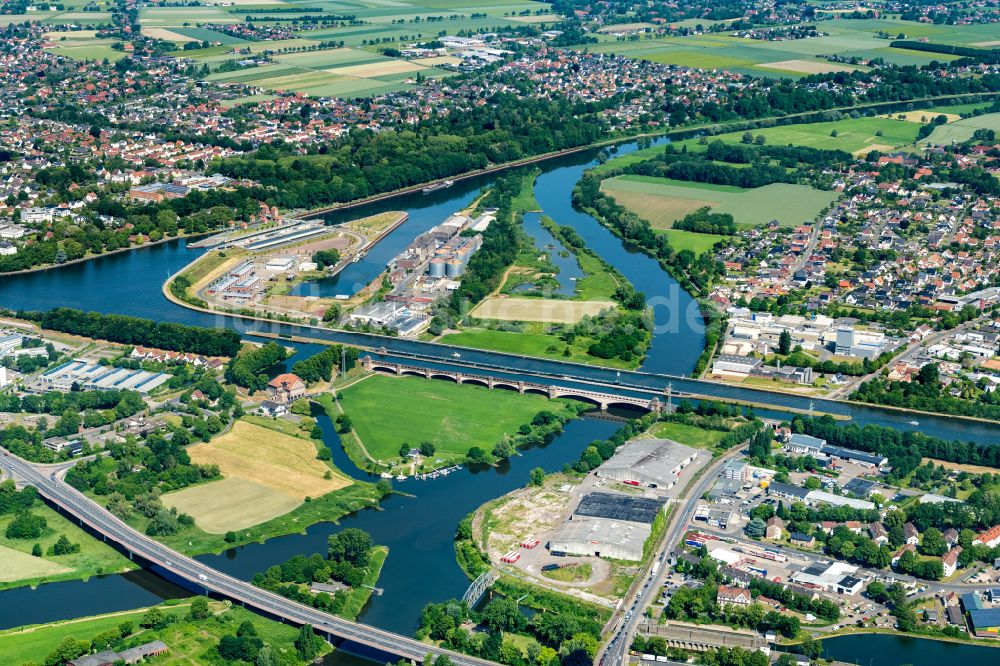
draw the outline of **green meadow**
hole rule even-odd
[[[458,385],[448,381],[409,377],[394,377],[373,375],[340,391],[339,400],[361,441],[373,458],[385,460],[398,458],[401,445],[405,443],[417,448],[425,440],[437,446],[436,458],[462,460],[470,449],[477,446],[489,452],[505,435],[515,434],[520,426],[528,423],[541,411],[558,411],[569,408],[565,404],[539,395],[525,394],[473,385]]]
[[[699,208],[707,206],[715,213],[730,213],[739,226],[754,226],[776,220],[784,226],[812,222],[822,209],[837,199],[837,193],[819,190],[805,185],[778,183],[751,189],[633,175],[627,175],[605,180],[601,188],[620,203],[648,221],[657,229],[670,229],[672,223]],[[696,252],[710,248],[721,237],[701,234],[683,235],[671,230],[671,240],[677,240],[679,250],[686,246]]]
[[[895,20],[845,20],[818,23],[819,30],[830,34],[815,38],[774,42],[741,38],[731,33],[717,33],[649,39],[601,35],[600,43],[587,45],[587,50],[622,55],[667,64],[692,67],[717,68],[758,76],[798,78],[813,73],[855,68],[826,60],[825,56],[858,57],[868,59],[878,58],[898,65],[923,65],[933,60],[944,61],[953,60],[953,56],[890,47],[891,40],[878,38],[875,33],[880,30],[895,36],[902,32],[908,38],[926,38],[933,42],[962,45],[981,45],[997,39],[996,25],[954,26],[927,25]]]

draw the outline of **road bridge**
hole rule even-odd
[[[575,387],[546,384],[486,375],[473,374],[450,369],[437,369],[427,366],[410,365],[388,360],[379,360],[367,355],[360,359],[365,370],[390,372],[396,375],[410,375],[432,379],[447,379],[462,385],[466,383],[482,385],[490,389],[499,388],[517,391],[522,394],[529,393],[542,394],[550,399],[571,398],[594,404],[604,411],[613,406],[627,406],[636,407],[656,413],[673,410],[671,388],[664,391],[665,403],[656,394],[651,397],[621,393],[604,392]]]
[[[134,529],[61,480],[61,469],[32,464],[0,448],[0,467],[23,483],[35,487],[44,499],[108,542],[113,542],[128,552],[131,557],[138,557],[188,584],[191,588],[226,598],[258,612],[297,625],[312,625],[316,632],[333,642],[343,640],[384,654],[421,662],[428,653],[436,657],[445,653],[457,666],[494,666],[492,662],[449,651],[414,639],[337,617],[290,600],[223,573],[173,550]]]

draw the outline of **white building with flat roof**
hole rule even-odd
[[[699,451],[667,439],[642,439],[627,442],[607,461],[598,468],[596,473],[599,477],[617,481],[667,489],[672,488],[679,478],[682,470],[696,458]]]

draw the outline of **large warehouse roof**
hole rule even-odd
[[[645,439],[628,442],[598,469],[598,474],[610,478],[623,476],[641,481],[663,485],[668,487],[676,481],[676,472],[698,454],[697,450],[667,439]]]
[[[564,523],[554,531],[549,540],[550,552],[580,555],[597,555],[619,559],[641,560],[644,543],[651,533],[651,528],[647,525],[607,519],[585,517],[581,516]]]
[[[649,498],[618,494],[594,492],[584,496],[576,510],[576,515],[600,518],[608,518],[625,521],[651,524],[662,510],[666,502],[666,498]]]

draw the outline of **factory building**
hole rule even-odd
[[[697,450],[666,439],[645,439],[629,441],[596,471],[599,477],[634,485],[640,485],[664,489],[671,489],[680,478],[681,471],[698,456]]]
[[[604,557],[634,561],[642,560],[643,548],[652,531],[651,525],[663,511],[667,501],[662,498],[648,498],[614,493],[592,492],[583,497],[571,518],[554,531],[549,540],[549,550],[554,555],[566,555]]]

